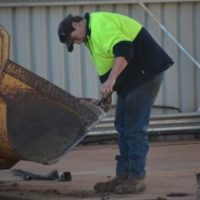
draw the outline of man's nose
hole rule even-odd
[[[79,40],[75,40],[76,45],[77,44],[81,44],[81,41]]]

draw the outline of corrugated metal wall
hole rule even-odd
[[[171,69],[167,71],[165,79],[156,102],[159,105],[165,105],[178,107],[184,112],[192,112],[197,110],[200,106],[200,71],[170,39],[161,30],[158,26],[145,12],[137,3],[128,3],[120,4],[116,3],[110,4],[94,4],[78,5],[71,3],[71,5],[56,5],[6,6],[0,4],[0,24],[4,26],[11,36],[10,51],[10,58],[14,61],[77,96],[84,96],[96,98],[100,97],[99,90],[99,82],[91,62],[89,58],[89,54],[86,48],[82,46],[76,46],[74,52],[69,54],[63,45],[59,41],[57,35],[57,28],[59,23],[63,17],[70,13],[83,15],[87,11],[109,11],[121,13],[135,18],[141,22],[153,35],[153,36],[164,48],[174,60],[175,64]],[[153,13],[191,54],[200,62],[200,1],[179,2],[168,3],[148,3],[146,4]]]

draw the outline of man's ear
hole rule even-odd
[[[78,27],[80,22],[72,22],[72,27],[75,29]]]

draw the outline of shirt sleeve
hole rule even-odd
[[[114,45],[113,49],[113,53],[115,57],[123,57],[125,58],[127,62],[129,62],[133,56],[134,51],[133,44],[132,42],[128,41],[122,41],[118,42],[118,43]]]

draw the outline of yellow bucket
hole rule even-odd
[[[0,91],[0,169],[4,169],[10,167],[20,160],[29,160],[35,162],[46,164],[50,164],[55,162],[63,155],[81,141],[90,129],[94,127],[104,114],[102,109],[80,98],[76,98],[67,92],[47,81],[21,66],[8,59],[9,55],[9,36],[2,26],[0,28],[0,34],[1,38],[0,43],[0,58],[1,68]]]

